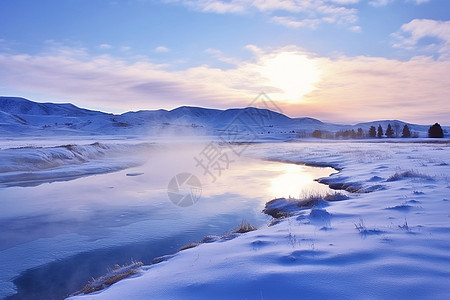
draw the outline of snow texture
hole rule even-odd
[[[38,185],[44,182],[63,181],[77,178],[89,175],[105,173],[116,171],[136,166],[142,163],[142,159],[135,155],[149,148],[152,145],[147,143],[133,144],[105,144],[96,142],[88,145],[77,145],[71,144],[53,147],[36,147],[32,146],[13,148],[0,149],[0,187],[23,186],[33,186]]]
[[[105,290],[88,295],[73,297],[72,300],[93,299],[301,299],[450,299],[450,256],[448,252],[450,248],[450,143],[437,144],[399,143],[277,143],[256,145],[247,150],[248,155],[269,159],[312,164],[326,164],[339,167],[340,173],[330,176],[337,189],[344,188],[346,184],[359,187],[349,194],[349,200],[327,202],[327,205],[304,207],[294,216],[281,219],[257,230],[243,234],[231,239],[221,239],[182,251],[172,257],[167,257],[150,266],[144,266],[137,275],[114,284]]]

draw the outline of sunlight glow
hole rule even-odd
[[[277,54],[274,56],[267,59],[263,64],[261,70],[261,74],[268,79],[270,85],[280,90],[278,97],[281,97],[283,101],[289,102],[298,103],[304,95],[314,90],[315,88],[315,83],[319,80],[320,72],[314,61],[305,55],[294,52],[283,52]]]
[[[321,194],[327,191],[328,187],[325,185],[321,186],[314,183],[314,178],[330,175],[325,173],[324,170],[318,170],[321,174],[315,174],[310,172],[314,169],[308,169],[302,166],[291,164],[284,164],[280,166],[273,166],[279,170],[281,174],[272,179],[270,186],[270,195],[273,197],[278,198],[282,197],[287,198],[291,197],[296,198],[307,196],[309,194]]]

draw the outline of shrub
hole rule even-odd
[[[436,123],[430,127],[428,131],[428,136],[431,138],[443,138],[444,134],[443,135],[443,131],[440,125],[441,124]]]
[[[322,138],[322,131],[320,130],[314,130],[312,134],[312,137],[317,138]]]

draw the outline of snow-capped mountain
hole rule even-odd
[[[259,135],[282,134],[293,136],[300,134],[308,135],[315,130],[331,132],[361,128],[366,131],[371,127],[380,125],[386,130],[388,123],[400,130],[407,124],[410,129],[425,136],[429,126],[425,125],[417,125],[394,120],[377,121],[352,125],[341,125],[329,123],[325,123],[313,118],[291,118],[283,114],[265,109],[251,107],[243,108],[235,108],[224,110],[185,106],[179,107],[170,111],[162,109],[158,110],[147,110],[127,112],[123,114],[117,115],[80,108],[72,104],[40,103],[17,97],[0,97],[0,135],[7,136],[15,136],[84,135],[125,135],[160,134],[177,132],[183,134],[187,132],[194,134],[205,134],[214,135],[230,128],[234,130],[247,130]]]

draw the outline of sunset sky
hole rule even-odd
[[[383,119],[396,119],[419,124],[439,123],[450,126],[450,0],[204,0],[0,0],[0,95],[24,97],[38,102],[70,102],[82,107],[116,113],[144,109],[171,109],[184,105],[218,108],[245,107],[261,92],[265,92],[290,117],[310,116],[325,121],[348,124]]]

